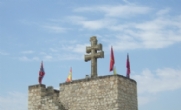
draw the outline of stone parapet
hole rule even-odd
[[[121,75],[109,75],[107,76],[102,76],[94,78],[89,78],[77,80],[73,80],[72,82],[68,83],[61,83],[60,86],[59,100],[63,105],[66,109],[71,110],[119,110],[123,108],[126,108],[122,110],[137,110],[137,92],[135,88],[136,88],[136,81],[127,78]],[[128,106],[133,106],[131,107]]]
[[[87,77],[89,78],[82,79],[74,80],[71,82],[60,83],[59,85],[61,86],[62,85],[66,85],[76,83],[88,81],[100,79],[102,79],[115,76],[116,77],[120,77],[124,79],[128,80],[136,84],[138,83],[135,81],[135,80],[127,78],[127,77],[117,74],[116,75],[112,75],[100,76],[93,78]]]

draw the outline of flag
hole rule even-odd
[[[42,82],[42,80],[45,74],[43,66],[43,60],[41,63],[39,74],[39,84],[43,83]]]
[[[72,68],[70,68],[70,71],[68,76],[66,82],[72,82]]]
[[[127,72],[127,77],[130,78],[130,65],[129,58],[129,54],[127,54],[127,60],[126,64]]]
[[[111,45],[111,50],[110,63],[110,71],[112,71],[114,66],[115,61],[114,60],[114,55],[113,50]]]
[[[114,75],[118,74],[116,72],[116,68],[115,66],[113,71]]]

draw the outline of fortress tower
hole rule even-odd
[[[28,110],[138,110],[137,101],[137,92],[136,81],[132,80],[120,75],[111,75],[107,76],[102,76],[95,78],[91,78],[76,80],[70,83],[61,83],[60,86],[60,90],[58,91],[53,89],[53,87],[47,87],[47,89],[45,85],[37,85],[29,86],[29,87]]]
[[[97,58],[102,58],[104,57],[104,53],[102,50],[102,44],[97,45],[97,41],[95,36],[90,39],[95,41],[91,45],[91,47],[87,47],[87,53],[92,53],[89,55],[85,55],[85,61],[91,60],[91,76],[90,78],[88,77],[84,79],[74,80],[71,82],[61,83],[60,85],[60,89],[58,90],[54,90],[53,87],[46,87],[46,85],[41,84],[29,86],[28,103],[28,110],[138,110],[137,97],[137,84],[135,80],[131,79],[128,78],[121,75],[113,75],[101,76],[97,76],[97,67],[95,66],[97,62]],[[101,50],[101,52],[97,53],[97,50]]]

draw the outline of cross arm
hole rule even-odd
[[[100,50],[102,50],[102,44],[99,44],[91,47],[90,46],[86,47],[86,53],[90,53],[91,51],[91,49]]]
[[[102,50],[102,44],[99,44],[95,46],[94,49],[98,50]]]
[[[91,60],[91,55],[85,55],[84,59],[85,58],[84,60],[86,61],[86,62],[90,60]]]
[[[86,53],[90,53],[91,51],[91,47],[89,46],[87,47],[86,48]]]
[[[101,51],[97,53],[95,55],[96,58],[104,58],[104,51]]]

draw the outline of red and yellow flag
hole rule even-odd
[[[110,63],[110,71],[113,71],[115,60],[114,59],[114,55],[113,50],[111,45],[111,50]]]
[[[66,82],[72,82],[72,68],[70,68],[70,71],[68,76]]]

